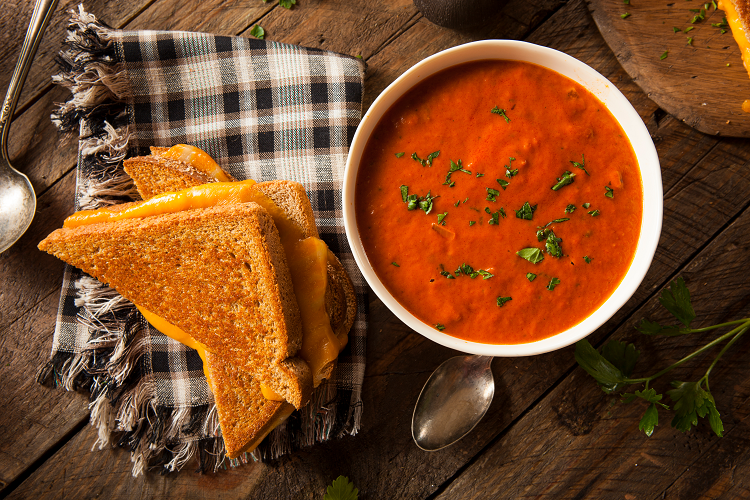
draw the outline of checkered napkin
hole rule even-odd
[[[334,377],[317,389],[310,406],[296,413],[268,437],[252,458],[271,458],[333,437],[357,433],[361,414],[361,390],[365,360],[366,307],[365,285],[353,259],[343,230],[341,189],[348,147],[361,116],[364,65],[358,58],[262,40],[188,32],[126,31],[111,29],[81,8],[72,15],[65,47],[60,56],[62,72],[52,79],[70,89],[73,96],[51,116],[60,129],[79,132],[76,209],[91,208],[127,201],[137,196],[121,165],[124,157],[148,154],[148,147],[186,143],[202,148],[235,178],[258,180],[287,179],[303,183],[311,201],[322,238],[341,261],[355,284],[359,311]],[[156,331],[117,293],[72,267],[66,268],[50,362],[39,371],[39,381],[91,392],[91,423],[99,429],[99,447],[115,443],[132,451],[134,476],[155,466],[177,471],[194,456],[201,470],[213,470],[226,463],[215,407],[198,354]]]

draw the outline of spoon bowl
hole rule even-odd
[[[428,379],[419,396],[414,410],[412,422],[412,436],[418,447],[426,451],[436,451],[455,443],[471,431],[483,417],[488,409],[494,396],[494,381],[491,369],[492,356],[469,355],[453,357],[442,363]]]
[[[20,55],[12,76],[0,113],[0,253],[12,246],[25,232],[31,224],[36,208],[36,198],[33,187],[27,177],[12,167],[9,157],[7,143],[11,121],[25,80],[44,31],[59,0],[37,0],[23,44]]]

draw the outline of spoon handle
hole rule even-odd
[[[45,29],[59,0],[37,0],[23,44],[19,58],[10,81],[8,89],[0,111],[0,153],[5,160],[9,160],[8,156],[7,141],[11,122],[22,88]]]

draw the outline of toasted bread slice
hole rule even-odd
[[[216,205],[210,208],[58,229],[39,244],[40,248],[81,269],[117,290],[122,296],[161,317],[184,331],[230,365],[243,369],[298,409],[309,401],[313,378],[306,363],[295,356],[301,345],[301,323],[284,252],[273,220],[263,208],[253,203]]]
[[[168,158],[163,156],[170,148],[151,147],[151,155],[130,158],[123,161],[123,169],[133,180],[143,199],[147,199],[161,193],[182,190],[197,185],[218,181],[216,177],[207,172],[202,171],[180,160]],[[230,175],[221,169],[224,176],[232,180],[236,180]]]

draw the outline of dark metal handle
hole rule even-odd
[[[7,141],[11,122],[22,88],[45,29],[59,0],[37,0],[23,44],[19,58],[10,81],[9,86],[0,113],[0,153],[3,159],[8,160]]]

